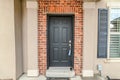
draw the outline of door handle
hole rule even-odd
[[[68,56],[71,56],[71,48],[68,53]]]
[[[68,56],[71,56],[71,40],[69,40],[69,47]]]

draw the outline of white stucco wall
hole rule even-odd
[[[110,1],[116,2],[112,0],[101,0],[100,2],[94,3],[93,2],[94,6],[92,5],[90,9],[90,7],[88,7],[84,8],[84,43],[83,48],[84,46],[83,53],[83,71],[93,71],[94,73],[98,73],[97,68],[97,64],[101,64],[102,66],[102,75],[104,76],[108,75],[113,78],[119,78],[120,80],[120,62],[106,62],[106,59],[98,59],[97,56],[97,45],[98,29],[98,8],[107,8],[107,1],[109,2]],[[87,3],[88,5],[86,6],[90,5],[91,5],[91,4],[92,3],[88,3]],[[118,1],[120,2],[119,0]]]
[[[15,37],[14,32],[15,34],[14,23],[14,0],[0,0],[0,79],[8,79],[10,78],[15,80]]]
[[[11,79],[16,80],[23,72],[23,61],[22,56],[23,58],[22,51],[22,19],[21,4],[21,0],[0,0],[0,80],[3,79]]]

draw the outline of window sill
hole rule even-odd
[[[118,62],[120,63],[120,59],[105,59],[104,62],[107,63],[112,63],[110,62],[117,63],[115,62],[119,63]]]

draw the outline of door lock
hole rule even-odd
[[[71,40],[69,40],[69,47],[71,50]]]

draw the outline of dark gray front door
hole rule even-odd
[[[72,18],[70,17],[66,17],[59,16],[55,17],[49,17],[49,27],[48,25],[49,29],[49,34],[48,32],[49,36],[49,48],[50,56],[49,54],[50,59],[48,60],[50,60],[50,64],[48,65],[53,66],[60,67],[71,66],[71,61],[72,63],[71,58],[71,56],[72,54],[70,50],[71,50],[71,47],[69,47],[73,45],[71,45],[72,35]]]

